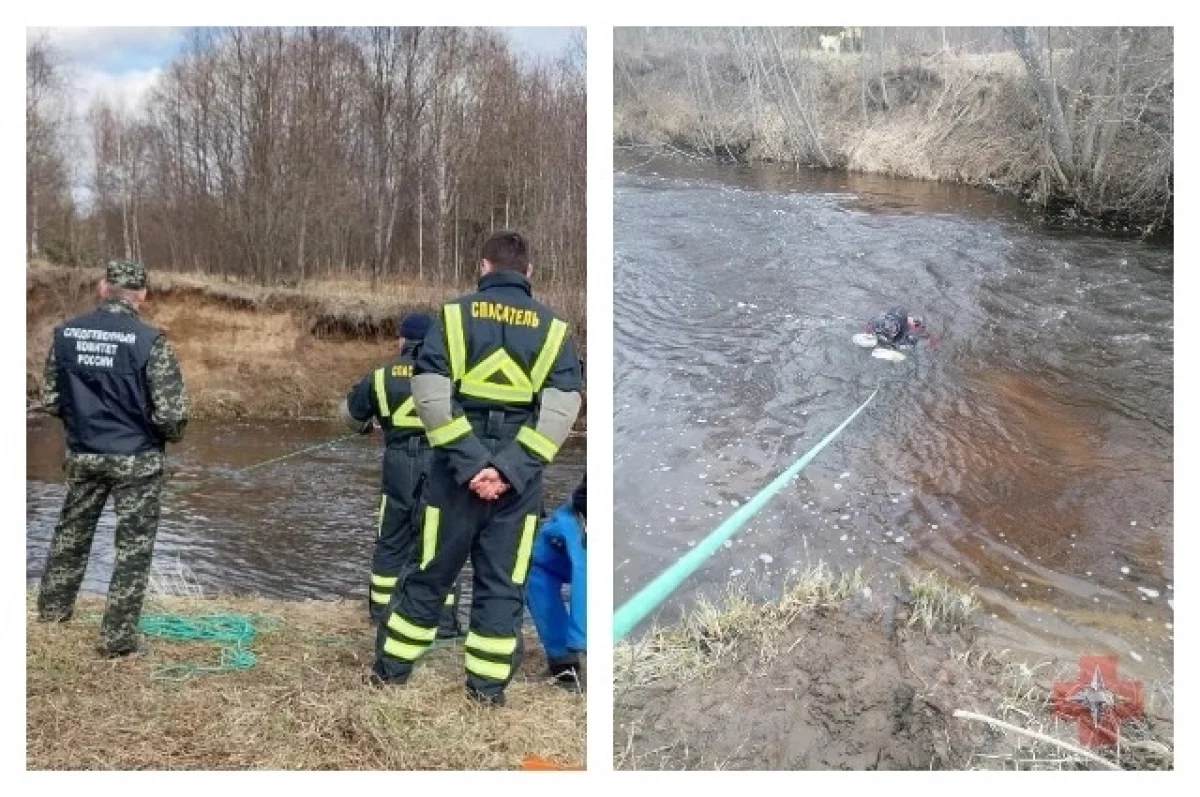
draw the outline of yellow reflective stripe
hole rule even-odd
[[[531,390],[524,388],[490,382],[478,382],[464,379],[459,386],[459,392],[464,395],[505,403],[530,403],[533,399],[533,394]]]
[[[386,508],[386,495],[381,495],[380,504],[378,512],[377,537],[381,537]]]
[[[519,443],[532,453],[542,458],[548,463],[554,459],[559,449],[555,443],[531,427],[522,426],[518,432],[516,439]]]
[[[398,576],[383,576],[372,573],[371,582],[373,586],[385,588],[391,588],[395,586],[398,580]]]
[[[413,397],[409,395],[391,417],[392,426],[396,428],[423,428],[421,420],[415,413],[415,405]]]
[[[419,641],[430,642],[436,637],[436,627],[422,628],[406,620],[395,612],[392,612],[387,621],[388,628],[405,637]]]
[[[426,431],[430,446],[437,447],[449,444],[471,433],[472,428],[465,416],[460,416],[436,429]]]
[[[505,402],[530,403],[533,399],[533,389],[528,376],[521,367],[504,348],[499,348],[464,374],[459,385],[460,392],[473,397]],[[506,381],[497,381],[494,377],[498,374],[502,375]]]
[[[370,591],[370,599],[373,603],[382,604],[387,604],[390,599],[390,594],[381,592]]]
[[[546,339],[533,366],[530,376],[531,385],[534,392],[540,391],[554,364],[557,360],[567,332],[568,327],[566,323],[555,318],[551,323]]]
[[[385,382],[385,369],[381,368],[374,371],[374,385],[380,418],[389,416],[389,412]]]
[[[497,655],[509,656],[515,651],[518,640],[514,637],[487,637],[470,630],[465,642],[465,646],[481,652]]]
[[[440,520],[440,509],[427,505],[424,519],[422,543],[422,558],[420,564],[420,569],[424,570],[434,556],[436,550],[438,531]]]
[[[403,642],[389,637],[385,641],[383,647],[384,652],[398,658],[408,661],[416,661],[425,651],[428,645],[415,645]]]
[[[469,370],[463,377],[463,381],[481,382],[502,385],[506,383],[494,382],[492,378],[499,372],[508,380],[507,385],[531,390],[531,384],[528,376],[521,367],[503,347],[495,351],[481,362]]]
[[[537,516],[532,514],[527,516],[523,525],[516,561],[512,575],[513,582],[517,584],[524,584],[529,568],[536,527]]]
[[[466,369],[466,346],[465,333],[462,321],[461,307],[457,304],[444,305],[443,312],[448,352],[450,363],[452,380],[456,382],[461,379]]]
[[[511,665],[498,663],[476,657],[469,653],[465,653],[465,666],[468,671],[487,679],[499,681],[506,681],[511,671]]]

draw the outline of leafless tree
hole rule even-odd
[[[1171,29],[1117,27],[1058,29],[1011,28],[1005,29],[1024,66],[1040,112],[1048,192],[1077,204],[1087,213],[1168,214],[1173,200],[1173,51]]]
[[[43,234],[48,218],[56,214],[63,205],[69,203],[66,167],[60,145],[65,121],[64,97],[66,88],[63,62],[60,56],[43,35],[28,45],[26,52],[26,130],[27,256],[36,258],[43,255]]]
[[[845,28],[619,28],[614,37],[615,130],[619,144],[663,146],[696,156],[786,161],[799,166],[839,166],[928,179],[950,179],[1009,190],[1058,209],[1149,231],[1169,226],[1173,215],[1173,36],[1170,28],[1050,28],[875,27],[861,29],[862,46],[823,53],[819,40],[845,34]]]
[[[88,214],[77,216],[94,257],[139,256],[159,268],[202,271],[280,284],[318,275],[359,274],[380,278],[460,283],[470,277],[477,246],[494,229],[507,225],[529,233],[539,269],[555,281],[582,285],[585,278],[586,99],[581,42],[558,62],[523,67],[500,34],[486,29],[432,28],[310,28],[197,29],[144,102],[128,109],[98,104],[89,115],[97,159],[89,181],[94,200]]]

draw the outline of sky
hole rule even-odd
[[[98,27],[54,28],[32,27],[27,29],[27,41],[45,33],[72,63],[79,94],[76,99],[81,109],[86,109],[95,97],[107,95],[111,100],[135,103],[152,86],[164,67],[183,47],[187,29],[167,27]],[[562,54],[575,28],[499,27],[510,39],[516,52],[527,59],[554,58]]]
[[[105,97],[116,107],[134,108],[154,85],[165,67],[184,47],[188,29],[178,27],[28,27],[26,37],[28,43],[45,34],[69,63],[75,94],[71,101],[75,111],[70,135],[77,139],[73,149],[83,157],[72,188],[78,202],[86,204],[90,196],[88,181],[90,157],[90,143],[85,119],[88,110],[96,99]],[[508,36],[516,53],[525,60],[553,59],[562,55],[573,33],[581,28],[521,27],[497,28]]]

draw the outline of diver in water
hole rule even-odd
[[[915,346],[920,339],[930,337],[922,317],[909,316],[905,308],[896,306],[867,323],[865,332],[876,335],[877,345],[893,349],[904,346]]]

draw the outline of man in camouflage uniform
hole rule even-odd
[[[164,473],[165,444],[182,440],[188,417],[188,399],[177,358],[162,332],[142,322],[137,313],[146,296],[146,269],[139,262],[113,261],[98,286],[102,302],[96,310],[58,326],[46,363],[42,398],[45,409],[62,420],[67,438],[66,477],[68,490],[40,586],[38,605],[39,622],[69,621],[85,573],[95,529],[109,494],[113,494],[117,523],[115,533],[116,557],[101,629],[100,654],[109,657],[124,656],[137,650],[137,633],[159,519]]]

